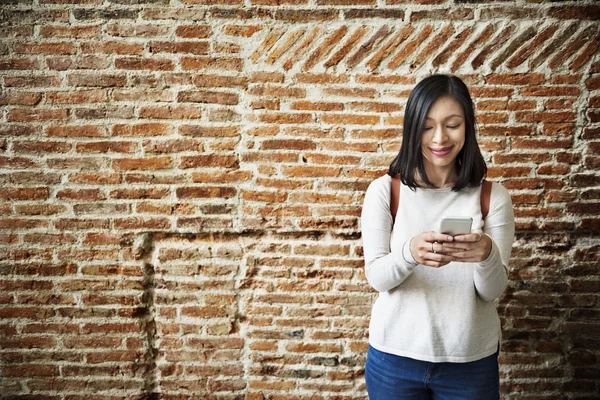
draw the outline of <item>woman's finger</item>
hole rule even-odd
[[[451,253],[453,254],[451,255],[463,261],[467,258],[473,255],[471,252],[467,251],[462,251],[460,252]]]
[[[460,235],[455,236],[454,239],[456,242],[469,242],[471,243],[480,242],[483,237],[484,233],[480,231],[475,231],[468,234]]]
[[[436,242],[434,241],[441,242],[451,242],[455,239],[453,237],[446,234],[443,234],[431,231],[427,233],[427,237],[425,239],[426,241],[431,242]]]
[[[483,248],[476,248],[471,250],[454,252],[450,253],[452,256],[456,257],[461,260],[461,261],[466,262],[466,260],[477,262],[482,260],[484,258],[482,258],[485,254],[485,249]]]
[[[445,244],[443,244],[441,252],[444,253],[452,253],[466,251],[472,250],[472,248],[466,246],[465,247],[466,243],[463,243],[461,247],[456,246],[452,246]]]
[[[456,258],[446,255],[443,246],[453,241],[453,237],[446,234],[442,234],[431,231],[420,233],[411,240],[410,245],[410,250],[414,258],[419,264],[437,267],[441,266],[453,261],[456,261]]]
[[[443,253],[434,253],[430,252],[426,254],[424,258],[427,260],[437,262],[450,262],[455,261],[456,257]]]

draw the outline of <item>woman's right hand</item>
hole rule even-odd
[[[446,242],[452,242],[454,241],[453,237],[448,235],[430,231],[428,232],[424,232],[412,238],[410,242],[410,250],[413,257],[419,264],[425,265],[437,268],[444,266],[453,261],[458,261],[456,257],[448,255],[444,253],[443,244]]]

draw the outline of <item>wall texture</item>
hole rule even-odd
[[[504,328],[501,374],[503,399],[592,399],[600,391],[600,215],[600,5],[591,1],[357,0],[3,0],[0,12],[0,385],[1,399],[270,399],[275,400],[366,399],[363,374],[370,308],[376,294],[364,279],[359,219],[364,192],[370,181],[383,174],[399,148],[403,108],[412,85],[431,72],[455,73],[467,81],[476,100],[481,145],[489,165],[489,178],[503,183],[513,195],[518,227],[510,270],[510,286],[498,305]]]

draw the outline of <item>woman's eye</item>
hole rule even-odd
[[[427,131],[428,130],[434,129],[431,127],[426,127],[423,129]]]
[[[447,127],[451,129],[455,129],[461,126],[460,125],[459,123],[458,125],[448,126]]]

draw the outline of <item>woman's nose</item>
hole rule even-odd
[[[447,140],[447,136],[445,131],[443,127],[441,126],[440,126],[435,128],[434,132],[433,141],[436,143],[443,143]]]

